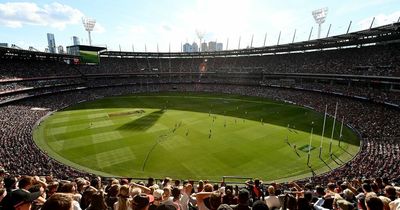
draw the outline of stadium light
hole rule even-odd
[[[91,18],[84,17],[83,19],[82,17],[82,22],[86,31],[88,32],[89,40],[89,44],[91,47],[91,30],[92,32],[94,28],[96,23],[96,20]]]
[[[318,25],[318,40],[320,37],[321,30],[321,26],[325,21],[326,17],[328,13],[328,8],[326,7],[324,8],[318,9],[313,11],[312,14],[315,20]]]
[[[203,30],[196,29],[196,31],[195,31],[198,38],[200,42],[199,47],[199,52],[201,52],[202,42],[203,39],[205,35],[205,31]]]

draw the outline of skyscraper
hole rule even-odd
[[[193,42],[192,47],[192,52],[198,52],[199,51],[198,46],[196,42]]]
[[[79,38],[76,36],[71,37],[73,38],[73,45],[80,45]]]
[[[185,43],[183,46],[183,52],[192,52],[192,47],[189,43]]]
[[[217,43],[214,41],[210,41],[208,44],[208,51],[216,51],[216,47]]]
[[[56,46],[55,41],[54,34],[50,33],[47,33],[48,47],[50,53],[56,53]]]
[[[223,43],[217,43],[216,47],[216,51],[222,51],[223,49]]]
[[[64,49],[62,45],[59,45],[58,48],[58,53],[60,54],[64,54]]]
[[[202,42],[204,43],[201,43],[201,51],[203,52],[208,51],[208,46],[206,42]]]

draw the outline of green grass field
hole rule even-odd
[[[79,169],[105,176],[140,177],[149,177],[161,178],[166,176],[183,179],[201,179],[220,180],[222,176],[258,177],[264,180],[288,180],[311,175],[310,168],[306,165],[312,122],[314,122],[314,131],[311,155],[311,168],[318,174],[339,166],[353,157],[359,150],[359,140],[353,131],[345,126],[343,130],[343,141],[339,148],[337,139],[332,142],[333,160],[329,155],[329,143],[333,120],[328,118],[323,146],[322,159],[318,158],[323,120],[323,115],[310,109],[286,103],[261,98],[216,94],[194,93],[148,93],[148,94],[113,97],[78,104],[47,117],[34,131],[34,138],[37,144],[51,156],[64,163]],[[339,137],[340,123],[336,122],[335,139]]]

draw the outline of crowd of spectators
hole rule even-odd
[[[0,82],[4,81],[15,80],[23,78],[51,77],[54,76],[81,75],[77,68],[64,62],[43,60],[17,59],[19,58],[12,59],[8,59],[0,58]]]
[[[198,72],[200,63],[204,62],[204,59],[200,58],[114,58],[100,57],[101,63],[102,64],[93,66],[81,66],[80,71],[85,74],[97,74],[102,73],[106,74],[127,73],[150,73],[148,72],[157,73],[180,72]]]
[[[0,82],[0,95],[8,94],[14,92],[16,92],[29,89],[38,88],[57,86],[66,85],[81,84],[85,81],[80,77],[76,77],[78,78],[65,78],[51,79],[29,80],[16,81],[8,82]]]
[[[309,81],[296,79],[291,82],[286,79],[275,79],[261,78],[262,74],[279,73],[310,73],[388,76],[399,76],[399,44],[392,44],[330,50],[258,56],[216,57],[176,57],[170,58],[156,57],[115,58],[101,57],[100,65],[69,65],[63,62],[55,61],[16,59],[0,59],[0,73],[0,95],[21,91],[31,88],[41,87],[54,84],[67,84],[71,82],[81,82],[85,78],[92,78],[91,82],[96,84],[97,75],[104,75],[132,74],[129,83],[139,83],[144,84],[162,82],[177,82],[181,83],[194,82],[220,83],[225,82],[240,84],[269,84],[316,90],[333,93],[337,93],[348,96],[360,96],[378,102],[400,105],[400,94],[394,87],[383,82],[378,84],[364,83],[353,81],[347,84],[343,84],[330,80],[319,81],[311,79]],[[31,81],[18,81],[10,82],[10,80],[42,77],[65,76],[69,75],[82,76],[82,78],[63,78],[51,80],[47,79]],[[108,80],[103,78],[107,84],[123,84],[115,78]],[[205,75],[199,73],[200,65],[206,63]],[[11,99],[16,97],[6,96],[3,100]],[[150,80],[148,74],[152,75]],[[92,83],[87,86],[94,86]]]
[[[148,178],[146,182],[142,181],[136,182],[129,179],[121,179],[111,178],[103,181],[101,177],[80,177],[65,179],[58,179],[52,176],[23,176],[19,177],[8,176],[3,169],[1,175],[4,188],[1,192],[0,199],[0,208],[6,210],[118,210],[261,210],[327,210],[331,209],[350,210],[400,210],[400,188],[398,184],[392,183],[387,179],[378,178],[370,179],[332,180],[326,185],[311,183],[300,184],[293,182],[285,184],[271,183],[263,183],[260,179],[249,180],[239,186],[223,182],[213,183],[208,181],[174,180],[168,177],[158,181],[153,178]]]
[[[297,52],[282,54],[247,56],[246,55],[225,57],[190,57],[186,58],[176,57],[171,58],[157,57],[118,58],[108,57],[101,57],[101,65],[90,68],[85,68],[81,71],[86,74],[107,73],[173,72],[198,72],[201,64],[205,63],[209,72],[254,72],[277,73],[309,73],[332,74],[362,75],[383,76],[400,76],[400,67],[399,44],[367,46],[358,48],[351,48],[306,52]]]
[[[40,95],[46,94],[50,94],[56,92],[60,92],[64,91],[73,90],[78,88],[82,85],[79,83],[75,84],[58,84],[53,86],[53,85],[46,86],[33,88],[34,87],[28,88],[26,88],[22,90],[16,91],[9,93],[1,94],[0,92],[0,104],[6,103],[24,98]]]
[[[382,89],[376,89],[372,87],[368,87],[368,85],[364,83],[363,86],[348,82],[347,83],[327,82],[325,81],[321,82],[317,82],[313,80],[304,80],[298,81],[294,79],[263,79],[259,84],[270,86],[275,86],[302,89],[320,91],[328,93],[341,94],[339,95],[354,97],[359,97],[363,98],[380,103],[390,103],[396,105],[400,105],[400,91],[393,91]]]

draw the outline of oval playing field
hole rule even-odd
[[[337,120],[332,145],[332,159],[329,153],[330,139],[333,119],[327,119],[324,139],[322,143],[322,157],[318,158],[320,149],[323,115],[310,109],[290,104],[261,98],[203,93],[148,93],[146,94],[105,98],[94,101],[81,103],[57,112],[43,120],[34,131],[34,138],[37,144],[51,156],[61,162],[79,169],[105,176],[140,177],[150,177],[161,178],[167,176],[178,179],[201,179],[220,180],[222,176],[258,177],[264,180],[294,179],[311,175],[311,169],[317,173],[321,173],[337,167],[349,160],[358,152],[360,142],[352,130],[344,126],[342,133],[342,143],[338,145],[341,124]],[[309,148],[311,148],[310,163],[311,167],[306,166]],[[312,128],[314,134],[310,140]]]

